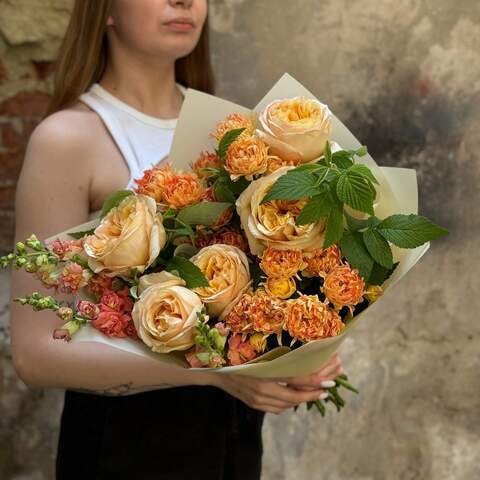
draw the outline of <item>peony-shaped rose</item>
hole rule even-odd
[[[292,249],[278,250],[270,247],[263,251],[260,266],[267,276],[272,277],[281,278],[294,276],[303,266],[302,251],[298,249]]]
[[[344,325],[338,313],[319,299],[317,295],[302,295],[298,298],[287,301],[286,317],[285,328],[292,337],[304,342],[335,336],[339,334]]]
[[[219,317],[228,305],[237,299],[249,286],[251,282],[248,261],[246,254],[236,247],[230,245],[220,244],[215,244],[203,248],[195,255],[190,260],[202,271],[209,283],[209,287],[204,287],[196,288],[195,291],[206,305],[208,313],[212,316]]]
[[[163,192],[163,202],[167,204],[170,208],[177,209],[190,205],[198,203],[204,198],[205,190],[198,176],[192,172],[185,173],[181,172],[177,172],[166,180]]]
[[[166,241],[166,234],[163,226],[161,214],[156,212],[156,204],[153,198],[143,195],[129,195],[116,207],[112,208],[102,220],[99,226],[95,229],[94,234],[87,237],[84,243],[84,248],[88,258],[89,267],[96,273],[102,272],[107,276],[127,275],[134,269],[142,272],[155,261]]]
[[[261,255],[265,248],[270,247],[277,249],[311,249],[323,244],[323,233],[325,225],[324,220],[311,224],[296,226],[296,220],[306,201],[302,200],[296,201],[273,200],[262,204],[262,200],[276,180],[293,167],[282,167],[273,173],[252,182],[242,193],[237,200],[236,205],[241,222],[249,243],[250,251],[255,255]]]
[[[198,295],[191,290],[186,288],[183,280],[167,272],[160,272],[143,284],[148,287],[141,290],[140,296],[133,309],[132,316],[134,324],[140,339],[155,352],[164,353],[179,350],[187,350],[193,345],[196,333],[197,315],[203,307],[202,302]],[[151,276],[147,275],[143,278]]]
[[[351,311],[352,307],[362,301],[365,290],[365,283],[363,279],[359,274],[357,269],[352,269],[349,264],[336,266],[325,278],[322,290],[328,301],[334,305],[337,310],[347,305]]]
[[[270,146],[270,153],[279,157],[284,160],[305,163],[312,161],[322,155],[325,143],[330,138],[332,129],[331,122],[331,112],[327,106],[314,99],[299,96],[297,97],[274,101],[268,104],[264,110],[260,113],[259,118],[263,131],[257,128],[257,134],[264,142]]]
[[[235,140],[228,148],[225,163],[225,168],[230,174],[230,178],[235,181],[242,176],[251,181],[254,175],[262,174],[267,170],[268,152],[268,146],[261,140],[254,137],[248,137],[244,138],[240,137]]]

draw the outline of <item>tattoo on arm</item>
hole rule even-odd
[[[135,387],[133,382],[117,385],[103,389],[98,390],[94,389],[71,389],[77,392],[107,396],[123,396],[131,394],[154,390],[159,389],[169,388],[173,388],[175,385],[167,384],[152,385],[141,387]]]

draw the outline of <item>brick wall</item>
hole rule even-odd
[[[15,187],[24,157],[25,148],[31,133],[44,114],[48,103],[48,93],[51,87],[51,72],[57,49],[67,23],[72,0],[0,0],[0,254],[10,250],[13,241],[14,219],[14,205]],[[38,22],[41,17],[44,21]]]

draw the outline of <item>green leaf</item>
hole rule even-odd
[[[235,140],[246,128],[236,128],[238,129],[233,129],[226,132],[220,140],[218,147],[218,153],[220,158],[223,164],[225,162],[225,158],[229,147]]]
[[[401,214],[397,214],[388,217],[379,223],[376,228],[379,233],[388,241],[401,248],[415,248],[431,240],[438,238],[447,234],[447,230],[435,224],[425,217],[413,214],[407,215]]]
[[[328,218],[326,227],[323,247],[325,248],[339,241],[343,234],[343,208],[340,208],[336,205],[332,205],[332,207]]]
[[[231,207],[231,203],[221,202],[203,202],[186,207],[180,210],[177,216],[177,219],[182,222],[192,225],[202,225],[209,226],[215,223],[227,208]]]
[[[174,256],[178,256],[184,258],[189,259],[193,256],[198,252],[198,249],[192,245],[187,243],[184,243],[177,246],[174,251]]]
[[[103,204],[101,212],[101,218],[105,217],[112,208],[116,207],[127,197],[134,194],[131,190],[121,190],[113,193],[107,197]]]
[[[353,172],[352,173],[350,168],[349,170],[341,174],[338,180],[336,190],[339,199],[356,210],[368,213],[372,215],[374,214],[373,207],[373,202],[374,196],[367,180],[363,176]]]
[[[296,224],[299,225],[309,224],[317,222],[322,218],[328,217],[332,208],[332,202],[331,202],[328,190],[324,190],[324,191],[317,195],[311,198],[308,203],[304,206],[299,215],[296,221]]]
[[[95,229],[94,228],[89,230],[84,231],[72,232],[68,232],[68,235],[77,240],[82,238],[85,236],[91,235],[94,233]]]
[[[250,182],[243,177],[240,178],[235,181],[231,180],[228,172],[223,169],[220,174],[218,180],[224,184],[228,189],[232,191],[235,196],[237,197],[249,186]]]
[[[320,171],[325,168],[327,168],[325,166],[318,163],[306,163],[295,167],[295,171],[299,172],[300,171],[307,171],[313,173]]]
[[[335,152],[332,155],[332,162],[336,165],[341,169],[347,169],[353,165],[354,163],[352,159],[352,155],[350,152],[343,150]]]
[[[225,182],[221,180],[217,180],[214,185],[214,191],[215,197],[218,201],[223,202],[234,204],[236,199],[234,193],[230,189]]]
[[[317,180],[316,176],[307,171],[298,171],[292,170],[281,176],[272,186],[261,202],[264,203],[273,200],[297,200],[312,197],[319,193],[319,189],[316,184]]]
[[[349,168],[349,172],[355,173],[365,177],[366,178],[371,182],[374,184],[379,184],[378,180],[376,178],[372,172],[367,166],[363,164],[358,163],[353,165]]]
[[[386,241],[382,235],[375,230],[369,229],[363,232],[363,239],[366,247],[368,251],[374,260],[382,266],[388,269],[392,268],[393,264],[393,258],[391,248],[387,241]]]
[[[187,288],[191,289],[196,288],[210,286],[208,281],[200,269],[194,264],[191,261],[179,256],[174,256],[170,261],[166,268],[167,271],[171,272],[176,270],[181,278],[185,280]]]
[[[368,220],[366,219],[358,219],[350,215],[345,211],[344,214],[346,218],[348,230],[352,232],[357,231],[366,228],[368,225]]]
[[[342,253],[352,267],[358,269],[360,275],[366,280],[369,278],[374,264],[374,261],[364,245],[362,234],[359,232],[349,232],[344,234],[340,241],[340,246]]]
[[[399,264],[398,262],[393,265],[392,268],[388,269],[382,266],[375,262],[368,280],[368,284],[373,285],[382,285],[391,275]]]

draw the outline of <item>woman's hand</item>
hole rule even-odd
[[[251,407],[269,413],[279,414],[286,410],[304,402],[327,398],[326,389],[335,385],[334,379],[343,372],[340,357],[335,353],[319,370],[307,376],[267,379],[262,379],[244,375],[228,374],[213,374],[213,384],[242,401]]]

